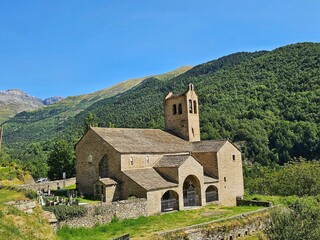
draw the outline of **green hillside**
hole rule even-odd
[[[23,112],[17,115],[5,123],[5,128],[4,143],[11,148],[20,149],[32,142],[45,141],[52,139],[58,136],[62,131],[66,129],[68,122],[73,121],[74,116],[75,116],[98,101],[111,97],[126,91],[137,85],[149,77],[144,77],[142,78],[131,79],[115,85],[109,88],[98,91],[94,93],[76,96],[72,96],[47,107],[39,110],[28,112]],[[153,76],[161,81],[165,81],[171,78],[180,75],[193,67],[188,66],[184,66],[170,72]]]
[[[164,81],[160,80],[156,77],[147,78],[139,84],[120,94],[90,103],[75,115],[60,119],[65,109],[62,104],[58,105],[46,111],[20,114],[7,123],[5,138],[5,143],[11,147],[26,142],[52,139],[58,133],[77,138],[81,135],[84,120],[89,113],[93,113],[99,126],[133,127],[144,128],[163,128],[163,98],[168,91],[183,92],[189,82],[194,83],[199,99],[202,139],[213,139],[228,138],[234,141],[241,141],[244,147],[243,151],[247,159],[267,165],[271,163],[284,163],[295,157],[303,156],[308,159],[320,159],[320,43],[300,43],[279,48],[269,52],[265,51],[250,53],[236,53],[195,67],[183,74]],[[88,100],[84,100],[77,104],[85,104]],[[46,117],[50,120],[43,121]]]

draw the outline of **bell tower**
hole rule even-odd
[[[164,100],[165,122],[165,130],[173,132],[182,138],[187,141],[193,142],[200,141],[200,130],[199,117],[198,102],[198,98],[194,90],[194,85],[190,83],[186,92],[180,95],[176,95],[171,92],[168,93]]]

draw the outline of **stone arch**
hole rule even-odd
[[[219,200],[218,195],[218,190],[216,186],[212,185],[208,186],[205,192],[206,198],[206,202],[210,202],[217,201]]]
[[[99,163],[99,176],[100,178],[104,178],[108,177],[109,174],[108,169],[108,161],[109,159],[107,154],[105,154],[101,159]]]
[[[196,176],[192,175],[188,175],[184,181],[183,186],[183,193],[184,205],[185,207],[190,206],[200,206],[201,204],[201,185],[199,180]]]
[[[182,114],[182,104],[180,102],[178,105],[178,113],[181,114]]]
[[[178,193],[172,190],[168,190],[162,195],[161,200],[161,212],[166,212],[176,210],[180,209],[179,208],[179,197]]]
[[[197,102],[195,99],[193,102],[194,114],[197,114]]]
[[[193,106],[192,105],[193,103],[191,99],[189,99],[189,112],[192,113],[193,113]]]
[[[173,104],[173,110],[172,108],[173,114],[173,115],[177,114],[177,105],[175,104]]]

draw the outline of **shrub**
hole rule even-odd
[[[24,193],[25,196],[30,199],[34,199],[38,197],[38,195],[36,191],[30,190],[25,190]]]
[[[271,222],[269,227],[266,231],[267,235],[270,240],[287,239],[294,240],[298,240],[302,239],[307,240],[320,239],[320,209],[315,205],[301,201],[297,201],[288,208],[283,208],[277,209],[271,213]]]
[[[65,189],[60,189],[56,191],[55,191],[54,195],[56,196],[69,197],[70,195],[70,194],[69,190]]]
[[[87,208],[86,208],[83,206],[70,206],[62,205],[58,205],[56,206],[52,206],[44,207],[43,209],[50,212],[54,213],[58,221],[62,221],[71,219],[84,216],[87,214]]]

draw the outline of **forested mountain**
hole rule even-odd
[[[67,119],[61,119],[61,113],[65,110],[62,106],[46,112],[39,111],[20,114],[7,123],[5,129],[5,143],[10,147],[32,141],[43,141],[52,139],[57,136],[78,139],[83,132],[84,121],[89,114],[96,117],[91,120],[100,126],[114,127],[163,128],[163,99],[168,91],[179,92],[186,90],[187,84],[192,82],[199,97],[200,122],[202,135],[202,139],[215,139],[228,138],[233,141],[239,141],[243,143],[243,153],[247,159],[267,165],[273,163],[283,164],[293,158],[301,156],[307,159],[320,159],[320,43],[299,43],[279,48],[272,51],[264,51],[252,53],[236,53],[195,67],[181,75],[165,80],[160,80],[155,77],[148,78],[129,90],[111,97],[95,102],[79,113]],[[50,114],[50,121],[41,121]]]
[[[89,107],[96,102],[124,92],[137,85],[149,77],[143,77],[128,80],[115,85],[111,87],[93,93],[76,96],[72,96],[44,108],[30,112],[22,112],[18,114],[12,119],[5,123],[4,139],[4,143],[11,148],[17,149],[21,149],[32,142],[41,142],[56,138],[64,130],[70,121],[72,122],[74,117],[82,111]],[[184,66],[169,72],[153,76],[153,77],[162,81],[175,77],[187,71],[193,67],[190,66]],[[38,98],[38,103],[43,105]]]

